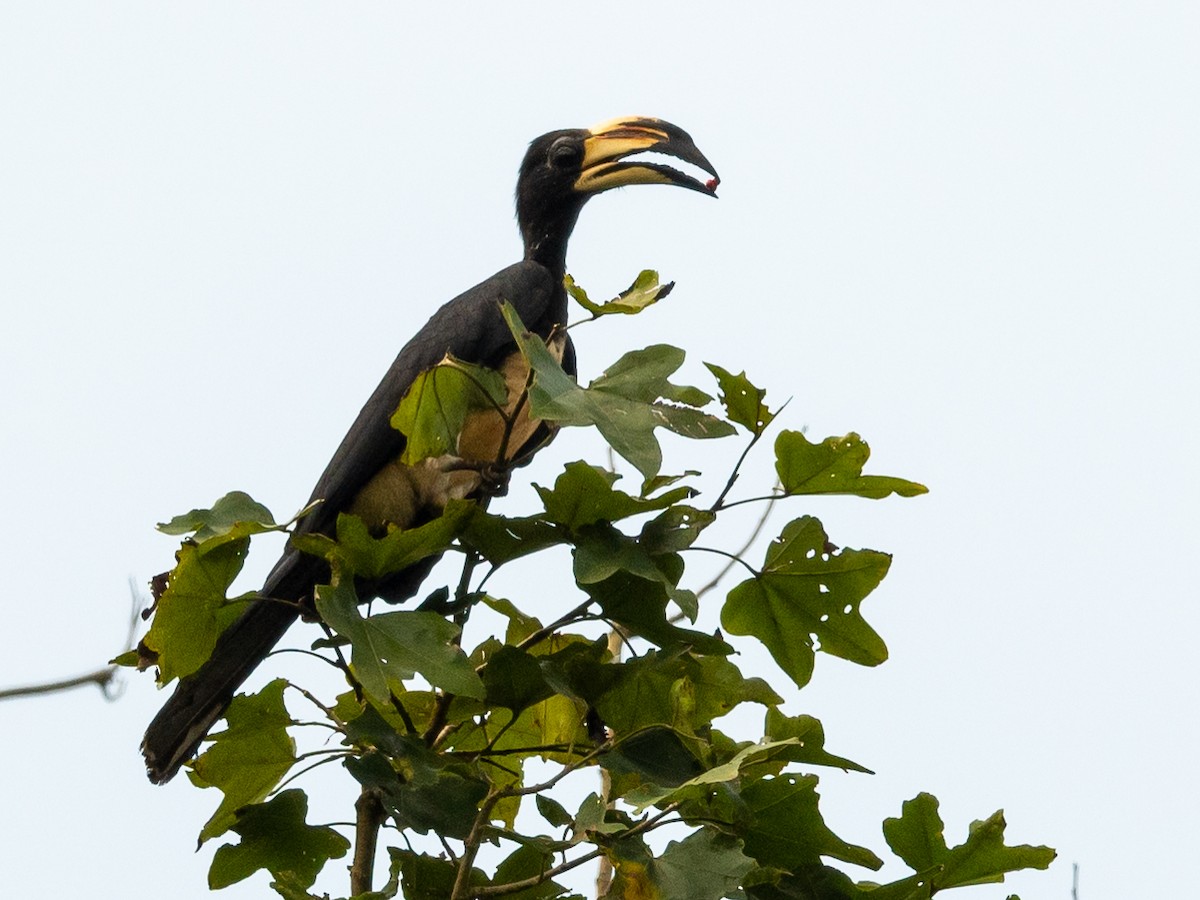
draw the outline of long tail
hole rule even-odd
[[[265,599],[253,601],[247,610],[220,636],[210,659],[196,672],[180,680],[173,694],[148,726],[141,746],[151,782],[160,784],[170,780],[184,763],[194,755],[204,737],[223,714],[238,688],[267,656],[298,616],[298,608],[292,605]]]
[[[286,554],[268,576],[262,592],[265,598],[285,598],[255,600],[237,620],[220,635],[210,658],[194,673],[181,679],[173,694],[148,726],[141,746],[150,780],[158,784],[168,782],[193,755],[211,728],[223,714],[239,688],[275,646],[298,617],[300,605],[286,600],[311,596],[313,586],[329,574],[315,558],[294,552]],[[364,587],[364,596],[377,596],[396,604],[413,596],[442,554],[436,554],[417,562],[381,582]]]

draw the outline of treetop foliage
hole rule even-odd
[[[817,494],[914,497],[927,489],[906,479],[864,473],[871,451],[856,433],[812,441],[801,431],[778,430],[773,445],[776,486],[734,497],[749,451],[772,429],[778,414],[746,375],[709,363],[717,395],[674,381],[685,351],[662,343],[627,353],[585,387],[566,375],[543,340],[527,332],[511,306],[502,310],[532,372],[524,391],[532,415],[559,426],[592,427],[642,478],[634,494],[621,489],[614,471],[581,460],[567,463],[551,485],[535,485],[542,511],[517,518],[472,501],[450,501],[440,519],[376,537],[354,516],[339,516],[334,535],[295,535],[294,547],[329,561],[331,577],[314,598],[323,631],[309,647],[345,675],[346,691],[324,699],[284,676],[234,699],[220,730],[190,767],[190,781],[223,797],[199,838],[225,840],[212,859],[210,886],[218,889],[266,869],[280,897],[307,900],[322,868],[354,851],[352,891],[359,899],[577,898],[560,877],[589,861],[603,860],[602,897],[674,900],[923,900],[951,888],[1001,881],[1007,872],[1050,865],[1052,849],[1005,845],[1001,812],[972,824],[963,843],[948,846],[935,797],[919,793],[881,826],[884,843],[912,872],[884,885],[851,873],[883,866],[874,849],[841,838],[824,823],[815,769],[871,770],[829,748],[819,720],[783,711],[811,679],[819,652],[871,667],[887,659],[887,646],[865,617],[862,605],[889,572],[889,554],[834,545],[821,522],[802,509],[782,527],[759,560],[705,542],[707,530],[729,509],[754,503],[764,509]],[[119,661],[157,667],[161,684],[196,671],[250,595],[228,596],[256,534],[291,529],[242,492],[161,524],[164,533],[185,536],[140,649]],[[392,420],[408,439],[405,463],[449,455],[464,418],[474,409],[505,407],[507,389],[499,374],[449,358],[417,380]],[[558,604],[552,622],[532,614],[542,580],[528,581],[519,596],[496,596],[487,587],[496,570],[555,547],[567,548],[576,594]],[[410,609],[364,604],[355,586],[443,553],[459,561],[457,576]],[[735,457],[716,497],[700,495],[694,471],[664,475],[660,429],[691,439],[726,439]],[[303,773],[328,764],[340,765],[359,790],[358,829],[309,822]],[[592,318],[641,313],[672,289],[647,270],[618,298],[598,304],[568,278],[567,289]],[[690,579],[686,561],[701,553],[722,555],[742,577],[728,591]],[[791,684],[744,676],[732,655],[764,647]],[[721,718],[745,703],[762,707],[761,734],[737,735],[722,730]],[[388,833],[389,880],[371,884],[372,822]],[[478,633],[471,613],[485,607],[504,621],[504,634]],[[696,626],[702,608],[720,612],[718,632]]]

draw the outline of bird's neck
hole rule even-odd
[[[525,250],[525,259],[536,262],[544,266],[560,279],[566,273],[566,256],[568,243],[582,205],[565,210],[551,219],[541,219],[522,224],[522,234]]]

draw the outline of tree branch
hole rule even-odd
[[[357,814],[354,858],[350,869],[351,895],[356,896],[371,891],[379,829],[384,819],[384,809],[378,788],[364,788],[354,806]]]

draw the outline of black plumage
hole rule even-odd
[[[632,118],[613,121],[592,129],[551,132],[533,141],[522,163],[517,188],[517,216],[525,251],[523,259],[444,304],[401,351],[357,417],[312,492],[310,503],[321,501],[297,526],[298,532],[332,534],[339,513],[357,513],[377,532],[390,525],[412,528],[437,516],[446,484],[431,482],[430,470],[415,471],[398,463],[406,438],[389,424],[392,415],[416,377],[450,354],[464,361],[503,370],[517,350],[499,309],[500,300],[511,302],[528,329],[544,338],[567,320],[567,299],[563,286],[567,243],[581,209],[590,196],[613,187],[646,183],[672,184],[715,195],[716,173],[685,132],[658,119]],[[267,577],[259,598],[220,636],[210,659],[196,672],[184,677],[147,729],[142,747],[151,781],[165,783],[191,757],[246,678],[270,652],[312,597],[314,587],[329,576],[323,561],[288,548]],[[365,589],[366,594],[397,603],[414,595],[437,559],[430,558]],[[670,155],[700,167],[714,177],[702,182],[664,164],[627,159],[646,149]],[[506,462],[522,462],[551,437],[548,428],[531,423],[531,431],[508,455]],[[475,438],[469,451],[459,448],[468,463],[497,463],[500,436],[490,445]],[[471,497],[481,488],[479,478],[458,469],[454,489]],[[574,349],[567,337],[563,351],[563,368],[574,375]]]

